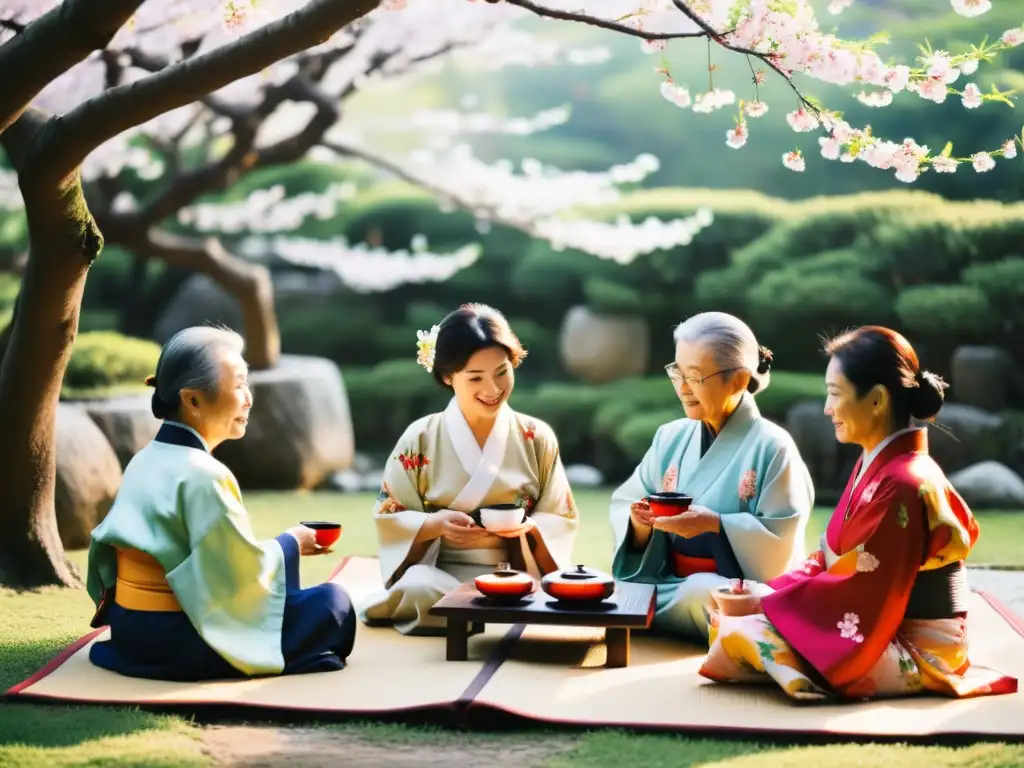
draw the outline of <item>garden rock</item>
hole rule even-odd
[[[928,428],[930,453],[948,474],[983,461],[1004,461],[1009,451],[1008,437],[1008,425],[1003,417],[972,406],[953,403],[943,406],[936,420],[937,428]]]
[[[162,423],[151,414],[151,394],[96,401],[84,404],[85,410],[103,433],[113,448],[123,470],[134,456],[155,437]]]
[[[188,327],[215,323],[225,325],[244,335],[244,326],[241,308],[237,301],[213,280],[205,275],[192,275],[185,280],[155,324],[153,335],[158,343],[163,344],[179,331]]]
[[[949,476],[949,481],[971,507],[980,508],[1015,509],[1024,510],[1024,480],[1012,470],[1004,465],[994,461],[987,461],[970,466]]]
[[[565,369],[582,380],[594,383],[601,383],[644,374],[648,365],[650,341],[650,331],[647,321],[641,317],[598,315],[585,306],[578,306],[570,309],[564,317],[560,333],[560,355]]]
[[[597,469],[589,465],[577,464],[565,466],[566,477],[571,487],[583,487],[592,488],[601,487],[604,483],[604,475]]]
[[[952,384],[951,391],[957,402],[990,411],[999,411],[1007,407],[1014,366],[1010,354],[1002,348],[991,346],[961,346],[954,352],[951,366]]]
[[[354,460],[354,435],[349,403],[340,371],[332,361],[322,358],[284,355],[274,369],[252,372],[249,379],[254,399],[246,435],[240,440],[227,441],[216,449],[215,455],[232,470],[242,487],[253,489],[310,489],[319,486],[334,473],[350,467]]]
[[[840,496],[859,454],[859,448],[839,443],[836,439],[835,430],[830,418],[823,413],[823,401],[810,400],[795,404],[787,414],[785,427],[793,439],[814,481],[816,496],[822,500]]]
[[[114,500],[122,479],[122,469],[117,455],[101,429],[94,422],[82,406],[63,404],[58,405],[56,424],[56,473],[55,506],[59,532],[65,549],[81,549],[89,545],[91,531],[104,519]]]

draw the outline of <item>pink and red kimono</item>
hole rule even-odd
[[[736,618],[710,613],[710,650],[699,673],[718,682],[766,682],[774,679],[791,697],[802,700],[853,699],[911,695],[928,691],[957,698],[1017,692],[1017,679],[969,664],[966,633],[966,573],[964,561],[979,537],[979,527],[966,504],[928,453],[926,431],[914,428],[898,432],[882,445],[862,473],[863,458],[859,461],[821,539],[821,546],[801,568],[767,582],[774,591],[760,600],[763,613]]]

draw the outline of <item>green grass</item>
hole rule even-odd
[[[137,709],[0,704],[0,766],[185,766],[210,764],[202,749],[202,728],[184,717],[152,714]],[[672,736],[641,736],[603,731],[558,736],[569,750],[546,760],[547,766],[700,766],[707,768],[764,768],[806,765],[808,760],[839,768],[900,762],[902,767],[947,766],[990,768],[1024,764],[1024,747],[995,744],[975,745],[961,749],[891,745],[772,746],[732,740],[695,740]],[[34,672],[63,647],[86,631],[93,608],[84,591],[50,589],[27,593],[0,590],[0,687],[2,691]],[[303,519],[327,518],[342,521],[345,531],[339,553],[373,555],[377,545],[369,514],[375,494],[338,495],[332,494],[260,493],[247,496],[257,535],[271,536]],[[577,498],[584,520],[574,559],[605,569],[609,568],[611,535],[606,516],[609,491],[580,491]],[[971,559],[977,563],[1024,564],[1021,527],[1009,513],[980,512],[982,538]],[[331,728],[369,742],[423,742],[439,748],[466,743],[464,735],[437,730],[368,724],[348,724]],[[303,583],[310,584],[323,579],[337,562],[336,556],[303,559]],[[528,735],[480,735],[496,745],[532,742],[541,736],[536,730]],[[808,534],[809,546],[815,544],[829,511],[818,509]],[[85,564],[85,551],[75,551],[69,557],[81,567]]]

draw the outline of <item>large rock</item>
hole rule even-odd
[[[860,452],[860,447],[838,443],[835,430],[830,418],[823,413],[824,402],[817,400],[799,402],[788,411],[785,427],[792,437],[814,481],[817,502],[830,503],[840,496]]]
[[[88,414],[104,434],[112,446],[123,469],[138,452],[155,437],[162,423],[151,414],[151,395],[141,395],[86,403],[84,406]]]
[[[216,449],[216,456],[230,467],[243,487],[254,489],[309,489],[318,486],[331,475],[352,465],[354,458],[354,437],[349,403],[340,372],[334,362],[321,358],[283,355],[277,368],[250,373],[254,402],[245,438],[224,443]]]
[[[122,479],[122,469],[116,453],[104,434],[89,416],[85,409],[79,405],[60,404],[57,411],[56,428],[56,478],[55,503],[58,526],[65,549],[80,549],[88,546],[90,533],[104,518],[112,505]]]
[[[650,342],[650,330],[646,320],[640,317],[597,315],[585,306],[576,306],[569,310],[564,318],[560,333],[560,355],[566,369],[574,375],[586,381],[601,383],[644,374],[648,366]]]
[[[162,344],[183,328],[214,323],[225,325],[244,335],[244,326],[241,308],[237,301],[213,280],[205,275],[198,274],[187,277],[155,324],[153,335],[158,343]]]
[[[937,427],[929,428],[930,453],[948,474],[983,461],[1004,461],[1009,450],[1010,428],[1003,417],[971,406],[952,403],[943,406],[936,420]]]
[[[951,392],[955,397],[957,402],[989,411],[999,411],[1007,408],[1014,367],[1010,354],[1002,348],[991,346],[962,346],[957,349],[953,356],[951,368],[952,382]]]
[[[985,461],[954,473],[949,478],[951,483],[970,506],[978,508],[1017,509],[1024,509],[1024,480],[1013,471],[1004,465],[994,461]]]

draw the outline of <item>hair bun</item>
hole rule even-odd
[[[758,351],[758,361],[757,374],[765,374],[770,371],[773,360],[773,352],[768,348],[763,346],[759,346]]]
[[[915,381],[917,385],[910,393],[910,412],[913,417],[919,420],[929,420],[935,417],[940,411],[944,401],[944,392],[949,386],[941,377],[929,371],[921,370],[915,376]]]
[[[144,382],[148,387],[156,388],[157,384],[155,375],[150,375],[145,378]]]

